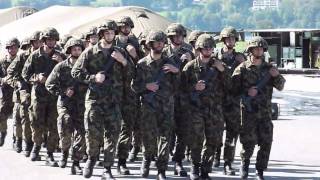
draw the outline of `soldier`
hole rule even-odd
[[[72,35],[68,34],[64,35],[63,38],[58,42],[60,43],[56,45],[58,45],[60,49],[58,50],[63,51],[64,47],[68,40],[72,38]]]
[[[147,56],[148,55],[150,51],[150,46],[149,48],[146,44],[146,39],[150,30],[144,30],[140,35],[138,38],[141,49],[141,50],[143,53],[143,57]]]
[[[174,99],[173,97],[177,89],[179,81],[179,68],[175,66],[175,62],[163,55],[162,51],[166,40],[166,35],[161,31],[153,31],[149,33],[146,42],[151,49],[150,54],[138,62],[136,72],[136,76],[133,80],[132,85],[133,90],[138,94],[141,94],[142,98],[141,103],[141,125],[143,148],[143,160],[141,168],[141,174],[144,178],[148,177],[151,159],[155,152],[157,152],[157,158],[156,165],[158,169],[158,179],[166,179],[165,172],[167,168],[169,153],[169,145],[172,128],[174,123],[173,120],[173,111]],[[157,113],[156,117],[154,113]]]
[[[85,40],[87,45],[84,47],[93,46],[98,43],[99,39],[98,35],[97,34],[97,27],[94,26],[90,28],[85,34]]]
[[[45,86],[45,82],[50,73],[55,65],[62,60],[61,54],[55,48],[57,41],[59,41],[59,34],[55,28],[46,28],[41,34],[40,39],[44,42],[43,46],[36,50],[32,52],[25,63],[21,74],[24,80],[32,84],[31,97],[31,104],[29,109],[32,133],[32,139],[34,143],[31,155],[31,161],[38,161],[41,159],[39,153],[43,139],[43,134],[47,134],[47,150],[46,165],[54,167],[58,166],[57,162],[54,159],[53,153],[56,148],[58,144],[57,119],[56,102],[57,98],[46,90]]]
[[[225,100],[223,104],[224,117],[226,130],[226,136],[224,146],[224,174],[229,175],[235,175],[235,171],[232,167],[232,163],[234,159],[235,153],[235,149],[239,133],[240,125],[240,97],[234,97],[229,91],[226,95]],[[238,40],[238,34],[233,27],[225,27],[221,32],[219,37],[219,41],[225,45],[221,48],[217,48],[215,52],[215,57],[223,62],[228,68],[230,72],[230,77],[234,70],[239,64],[245,60],[244,55],[241,53],[236,52],[234,48],[236,43]],[[221,140],[221,146],[217,150],[214,161],[214,167],[219,167],[220,163],[220,159],[222,144],[222,138]]]
[[[12,113],[14,105],[12,101],[13,93],[13,88],[8,84],[7,79],[7,68],[16,57],[20,46],[20,42],[17,38],[14,38],[10,39],[6,42],[5,47],[8,53],[4,58],[0,60],[0,68],[1,66],[0,73],[0,94],[1,92],[0,99],[0,147],[4,145],[6,134],[7,136],[7,120]],[[21,142],[22,144],[22,139]]]
[[[84,178],[91,178],[96,159],[99,154],[99,147],[102,137],[104,140],[104,159],[103,163],[105,169],[101,179],[114,179],[110,169],[114,162],[116,147],[120,130],[120,123],[122,119],[121,111],[120,107],[124,89],[123,84],[124,84],[123,77],[132,77],[132,70],[124,50],[113,45],[115,36],[118,30],[116,23],[111,20],[107,20],[105,24],[100,25],[97,32],[100,40],[97,44],[87,49],[82,53],[73,67],[71,73],[73,77],[81,82],[89,84],[88,90],[86,94],[85,105],[85,115],[84,119],[86,134],[85,134],[88,159],[83,171]]]
[[[15,126],[16,126],[15,130],[16,137],[23,137],[25,144],[26,144],[25,149],[25,156],[29,158],[33,145],[31,128],[29,116],[28,109],[30,105],[30,85],[21,77],[21,73],[25,62],[32,52],[36,50],[41,46],[40,35],[41,31],[36,31],[28,38],[30,42],[31,47],[20,53],[18,55],[9,66],[7,70],[8,76],[8,81],[10,86],[14,88],[14,96],[13,100],[15,103],[14,107],[13,118],[15,122]],[[22,144],[18,138],[16,146],[16,150],[17,152],[21,151]]]
[[[190,122],[186,114],[187,109],[184,109],[186,103],[185,98],[185,94],[180,91],[175,95],[174,100],[175,105],[174,106],[174,114],[175,126],[174,131],[172,134],[172,139],[170,147],[170,152],[172,152],[175,145],[175,150],[173,154],[172,160],[175,161],[174,174],[179,176],[186,177],[187,173],[184,168],[182,162],[185,152],[188,140],[188,136],[190,133],[189,128],[190,130]],[[188,44],[183,41],[186,36],[186,30],[181,24],[177,23],[173,23],[168,26],[166,32],[168,37],[170,41],[168,45],[164,50],[165,55],[173,58],[176,63],[180,65],[180,72],[187,62],[193,60],[194,56],[192,52],[192,47]],[[182,88],[184,86],[178,86]]]
[[[20,48],[21,50],[25,51],[31,47],[30,41],[30,37],[27,37],[21,41]]]
[[[223,129],[223,122],[222,101],[225,90],[226,89],[230,88],[230,77],[224,65],[218,60],[212,58],[212,54],[215,43],[213,37],[207,34],[201,34],[196,41],[195,47],[200,53],[198,57],[185,65],[182,75],[182,85],[186,94],[189,94],[190,105],[188,109],[190,113],[188,114],[192,122],[191,129],[193,133],[191,139],[191,155],[192,163],[190,179],[199,179],[199,174],[200,162],[201,164],[201,179],[210,179],[208,174],[211,170],[214,153],[219,144]],[[201,156],[201,149],[202,151],[202,159]]]
[[[49,76],[47,80],[45,85],[48,91],[53,94],[59,96],[57,104],[58,114],[58,129],[60,141],[60,146],[62,150],[62,158],[59,165],[62,169],[66,167],[70,147],[71,147],[72,135],[74,132],[74,141],[72,149],[72,155],[73,163],[71,169],[71,174],[77,174],[82,173],[79,163],[84,153],[85,149],[85,143],[84,134],[85,134],[83,121],[84,111],[84,102],[85,94],[87,89],[85,85],[75,80],[71,75],[71,71],[72,67],[84,49],[84,45],[80,39],[70,38],[65,45],[65,52],[70,56],[65,60],[57,64],[52,71]]]
[[[193,54],[197,57],[199,54],[199,53],[195,48],[195,43],[198,37],[202,34],[204,33],[198,30],[195,30],[191,32],[188,37],[188,43],[192,46],[192,50]]]
[[[273,88],[274,87],[279,90],[284,89],[285,80],[282,75],[280,75],[277,69],[270,64],[264,61],[264,52],[266,52],[268,48],[267,42],[261,36],[255,36],[248,43],[247,52],[249,53],[246,61],[240,64],[235,70],[232,77],[233,87],[233,92],[237,95],[241,95],[241,118],[240,141],[242,145],[240,174],[242,179],[247,179],[249,170],[250,159],[254,151],[255,145],[259,144],[259,149],[257,153],[256,166],[257,179],[264,180],[263,173],[267,167],[273,138],[273,124],[271,119],[272,115],[271,103]]]

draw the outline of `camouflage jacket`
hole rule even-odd
[[[144,53],[142,51],[140,46],[139,41],[134,35],[129,35],[127,42],[121,42],[119,36],[116,36],[115,38],[114,45],[122,48],[125,50],[126,50],[126,49],[129,44],[135,47],[137,53],[137,57],[136,59],[132,59],[135,64],[137,63],[137,60],[142,59],[140,58],[144,57]]]
[[[173,64],[173,60],[166,57],[162,56],[162,58],[158,60],[154,60],[152,59],[150,53],[149,55],[145,57],[138,61],[138,63],[136,66],[136,74],[132,82],[132,89],[138,94],[142,96],[142,97],[151,92],[146,89],[146,85],[147,83],[151,83],[156,81],[156,77],[161,73],[163,65],[167,63],[172,64]],[[165,100],[173,97],[175,94],[178,88],[180,79],[180,73],[176,74],[170,73],[168,73],[164,75],[164,77],[158,82],[159,86],[159,90],[155,93],[155,98]]]
[[[218,71],[215,67],[212,67],[212,65],[216,59],[212,59],[206,64],[202,64],[198,56],[197,58],[191,61],[186,64],[183,70],[181,80],[182,78],[182,86],[185,93],[189,95],[188,98],[191,104],[195,104],[192,101],[192,97],[195,93],[199,93],[200,104],[206,106],[221,106],[226,91],[231,88],[231,78],[228,74],[227,68],[222,72]],[[199,80],[203,80],[208,74],[209,68],[215,72],[213,76],[209,78],[209,80],[205,82],[206,88],[202,91],[195,91],[195,86]]]
[[[48,91],[52,94],[59,97],[60,100],[68,99],[65,94],[65,93],[68,88],[72,88],[74,92],[74,94],[70,99],[74,101],[84,101],[85,94],[87,90],[87,85],[81,83],[74,79],[71,75],[71,70],[73,66],[73,65],[70,61],[70,57],[67,58],[67,59],[57,64],[52,71],[46,81],[45,85]]]
[[[224,52],[223,49],[224,48],[215,48],[215,51],[213,56],[218,59],[222,61],[231,71],[232,72],[234,71],[236,67],[240,64],[240,61],[238,59],[246,57],[241,53],[237,52],[234,49],[233,52],[229,54]]]
[[[12,62],[13,60],[9,58],[10,57],[6,55],[3,59],[0,60],[0,79],[2,92],[3,96],[2,98],[7,100],[12,101],[13,89],[9,84],[7,80],[7,69]]]
[[[86,49],[80,56],[74,65],[71,71],[72,78],[73,77],[81,82],[89,85],[87,94],[86,95],[86,101],[97,102],[116,103],[120,103],[123,97],[125,80],[126,77],[132,77],[133,73],[133,67],[131,66],[125,51],[121,48],[113,46],[108,50],[108,56],[104,55],[100,42],[95,45]],[[121,64],[115,60],[114,65],[110,68],[109,72],[105,73],[106,77],[106,82],[109,83],[97,84],[95,82],[95,75],[99,72],[104,72],[107,64],[111,60],[110,56],[113,51],[115,49],[122,53],[125,58],[127,59],[128,63],[125,67]],[[112,52],[109,51],[112,50]]]
[[[56,99],[56,97],[50,94],[46,89],[44,83],[37,82],[35,78],[36,78],[37,75],[42,74],[46,77],[48,77],[54,67],[58,62],[52,59],[52,55],[55,54],[62,54],[55,50],[54,50],[50,56],[46,52],[45,54],[43,47],[40,47],[40,48],[32,52],[26,61],[22,70],[22,74],[21,75],[24,80],[32,85],[31,95],[35,100],[40,101],[47,101],[49,102]]]
[[[232,78],[233,86],[231,91],[237,95],[248,96],[248,90],[252,87],[257,85],[263,79],[267,76],[270,76],[269,71],[272,65],[264,61],[262,63],[259,67],[252,64],[252,63],[249,59],[242,63],[237,67],[233,73]],[[258,95],[251,101],[252,106],[259,110],[267,109],[271,112],[271,102],[273,90],[273,86],[274,87],[279,90],[281,90],[284,88],[285,80],[281,74],[276,77],[272,77],[268,80],[266,85],[259,90]]]

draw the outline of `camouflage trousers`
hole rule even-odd
[[[204,168],[206,172],[211,172],[214,154],[221,141],[222,132],[223,132],[224,123],[222,115],[221,108],[217,106],[217,107],[207,106],[209,107],[205,107],[197,108],[199,107],[194,107],[191,112],[191,119],[192,125],[191,129],[193,133],[191,139],[191,159],[193,164],[196,165],[201,163],[201,166]]]
[[[77,161],[81,160],[85,152],[86,147],[85,146],[85,137],[84,139],[85,133],[83,120],[84,114],[84,104],[80,105],[76,103],[78,102],[73,101],[69,101],[69,102],[65,104],[59,98],[57,105],[58,116],[57,123],[58,130],[60,141],[59,143],[62,150],[62,151],[66,151],[68,152],[71,146],[73,140],[72,151],[72,159]]]
[[[29,105],[19,103],[15,103],[14,105],[13,112],[14,128],[14,133],[16,138],[23,138],[25,142],[30,143],[28,142],[32,142],[32,134],[31,127],[28,110],[29,106]]]
[[[100,150],[101,140],[103,137],[104,141],[104,161],[103,163],[105,167],[109,167],[113,165],[115,156],[118,139],[120,131],[120,123],[122,119],[120,108],[118,104],[93,102],[87,101],[85,105],[85,112],[84,119],[85,133],[86,147],[87,147],[86,151],[90,159],[96,159],[99,154]]]
[[[226,135],[224,143],[224,157],[223,157],[225,162],[230,162],[230,163],[234,161],[235,152],[236,146],[240,131],[240,106],[234,105],[236,106],[233,106],[228,108],[224,108],[224,115],[226,131]]]
[[[140,120],[138,117],[138,109],[136,104],[132,103],[127,103],[129,104],[124,105],[121,107],[123,119],[121,122],[121,128],[117,150],[117,155],[119,159],[127,159],[130,149],[130,144],[133,140],[134,142],[133,146],[137,147],[140,147],[141,140],[140,129]]]
[[[142,136],[143,152],[144,160],[151,160],[157,151],[157,158],[156,165],[159,171],[163,171],[167,169],[168,162],[169,158],[169,145],[174,124],[173,119],[174,108],[173,97],[168,98],[170,99],[157,99],[155,108],[151,107],[147,102],[142,101],[141,112],[141,128]]]
[[[240,137],[240,141],[242,145],[242,150],[240,154],[242,161],[250,161],[251,156],[253,155],[254,149],[256,144],[258,144],[259,148],[256,159],[256,169],[263,170],[267,168],[271,149],[273,137],[273,124],[271,120],[271,113],[248,113],[243,109],[241,113],[241,118],[242,124],[241,122]]]
[[[7,130],[7,121],[10,115],[12,114],[13,110],[14,103],[12,101],[12,96],[10,99],[10,97],[8,98],[0,98],[0,132],[6,132]]]
[[[57,111],[56,102],[55,100],[51,101],[44,101],[42,102],[35,99],[31,98],[31,104],[29,108],[29,115],[31,123],[32,137],[33,143],[34,141],[35,146],[40,146],[44,140],[43,135],[46,134],[47,136],[47,151],[50,152],[54,152],[58,145],[58,141],[57,120]]]

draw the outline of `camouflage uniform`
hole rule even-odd
[[[116,149],[116,147],[120,130],[120,123],[122,119],[122,116],[120,107],[124,89],[124,77],[130,77],[132,72],[131,66],[126,66],[124,67],[116,61],[111,69],[111,73],[106,74],[106,79],[111,83],[104,83],[98,86],[95,82],[95,75],[99,72],[103,71],[107,63],[111,60],[110,55],[111,54],[110,49],[103,49],[99,43],[86,49],[77,60],[71,72],[72,76],[81,82],[89,84],[85,100],[85,109],[84,122],[86,134],[85,134],[88,158],[87,167],[91,172],[93,167],[99,152],[100,139],[104,136],[104,166],[109,168],[113,165]],[[113,48],[122,53],[126,59],[128,59],[123,49],[113,46]],[[88,176],[89,178],[92,174],[92,171]],[[106,55],[103,54],[107,51]]]
[[[54,67],[58,62],[52,59],[53,54],[62,54],[53,49],[50,55],[44,52],[44,47],[40,47],[40,48],[32,52],[25,63],[21,75],[24,80],[32,84],[31,95],[31,104],[29,108],[30,117],[32,133],[32,139],[34,143],[31,160],[34,161],[39,159],[39,153],[41,146],[40,146],[44,140],[43,138],[43,134],[47,134],[47,152],[48,156],[51,160],[49,161],[54,162],[53,155],[52,154],[58,145],[57,118],[57,113],[56,104],[57,100],[56,96],[50,94],[45,87],[45,84],[38,81],[37,76],[41,74],[47,78]],[[42,39],[49,37],[54,38],[57,42],[59,39],[59,35],[57,31],[53,28],[48,28],[41,33]],[[55,162],[52,166],[56,166]]]
[[[147,83],[155,82],[157,77],[162,70],[163,65],[167,63],[174,63],[173,60],[163,56],[158,60],[153,60],[149,53],[149,55],[139,61],[136,68],[136,75],[132,83],[132,87],[134,91],[142,96],[141,103],[141,122],[143,122],[141,126],[143,149],[143,159],[142,169],[146,168],[149,169],[151,159],[156,151],[157,153],[157,158],[156,165],[158,169],[158,172],[163,174],[166,171],[169,157],[169,144],[172,130],[174,124],[173,120],[174,106],[174,95],[178,87],[180,74],[166,73],[163,78],[159,80],[159,89],[155,92],[151,102],[147,98],[150,92],[146,88]],[[149,32],[148,42],[155,41],[160,41],[164,42],[166,38],[165,34],[160,31],[155,32]],[[148,176],[149,170],[142,173],[142,176]]]
[[[84,113],[84,100],[87,87],[86,85],[78,82],[71,76],[71,70],[73,66],[70,59],[72,57],[68,57],[67,59],[62,62],[58,63],[54,68],[46,81],[46,87],[48,91],[54,95],[58,96],[57,106],[58,116],[57,121],[59,137],[60,137],[60,146],[62,150],[63,154],[63,159],[65,162],[68,156],[69,148],[71,147],[72,135],[74,132],[74,140],[72,150],[72,159],[79,162],[81,159],[85,151],[85,141],[84,137],[85,133],[83,121]],[[71,43],[75,42],[84,49],[84,47],[80,41],[72,38],[66,43],[65,49],[70,49]],[[74,95],[70,98],[65,95],[65,93],[68,88],[72,88],[74,91]]]
[[[208,174],[211,170],[214,153],[220,142],[224,125],[223,118],[222,101],[225,91],[230,88],[230,78],[227,68],[222,72],[218,71],[216,68],[212,67],[214,62],[219,60],[212,59],[206,64],[202,63],[199,56],[198,57],[185,65],[182,75],[182,85],[186,94],[189,94],[189,100],[191,103],[188,109],[191,122],[191,132],[193,132],[192,136],[190,140],[191,144],[191,157],[193,166],[192,166],[190,178],[193,179],[192,176],[198,176],[200,163],[201,163],[201,170],[202,178],[209,178]],[[194,89],[197,82],[204,79],[210,70],[216,73],[206,80],[206,88],[203,93],[199,94],[198,99],[197,97],[198,103],[193,102],[192,96],[194,96],[194,93],[200,93]],[[206,34],[200,35],[196,43],[196,49],[207,47],[214,47],[214,41],[212,37]]]
[[[279,74],[278,76],[270,78],[265,86],[260,89],[256,97],[251,99],[251,105],[253,110],[249,112],[247,105],[246,107],[242,98],[241,103],[241,117],[240,140],[243,148],[241,152],[242,166],[240,170],[242,178],[247,178],[250,159],[254,151],[255,145],[259,145],[256,161],[256,169],[261,172],[267,168],[273,137],[273,128],[271,108],[271,101],[274,86],[277,90],[282,90],[284,86],[285,80],[282,75]],[[254,65],[251,61],[251,55],[249,55],[248,60],[240,64],[235,70],[232,77],[233,87],[233,92],[238,95],[247,96],[249,88],[257,85],[264,78],[269,75],[269,71],[272,65],[266,62],[262,61],[262,65],[258,66]],[[254,37],[249,43],[253,44],[256,47],[264,47],[266,52],[267,47],[266,42],[260,37]]]

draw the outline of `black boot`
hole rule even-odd
[[[52,152],[47,152],[46,163],[47,166],[56,167],[58,167],[58,163],[54,160],[54,157]]]
[[[26,146],[25,147],[24,153],[25,157],[29,157],[31,153],[33,146],[33,142],[31,141],[25,141]]]
[[[183,166],[182,162],[180,161],[178,162],[176,162],[174,168],[174,175],[178,175],[182,177],[187,177],[187,173]]]
[[[157,176],[157,180],[165,180],[166,179],[165,170],[159,170]]]
[[[214,165],[212,165],[216,168],[218,168],[220,165],[220,161],[221,151],[221,147],[217,149],[216,152],[214,159]]]
[[[39,154],[41,147],[42,146],[38,146],[37,145],[33,146],[33,147],[31,155],[31,161],[40,161],[41,159],[40,155]]]
[[[105,167],[105,169],[102,175],[101,180],[114,180],[114,178],[111,171],[111,167]]]
[[[263,174],[263,170],[256,170],[256,180],[264,180]]]
[[[92,175],[94,166],[96,162],[95,158],[89,158],[86,162],[85,167],[83,169],[83,176],[86,178],[90,178]]]
[[[127,168],[126,163],[126,159],[119,159],[117,169],[118,173],[122,175],[130,175],[129,169]]]
[[[17,153],[20,153],[22,150],[22,138],[18,138],[16,142],[15,149]]]
[[[0,147],[3,146],[4,142],[5,142],[5,138],[7,134],[7,132],[0,132]]]
[[[63,151],[62,154],[62,158],[59,163],[60,168],[65,168],[67,164],[68,154],[69,156],[69,151]]]
[[[206,166],[201,166],[201,170],[200,175],[201,173],[201,179],[204,180],[211,180],[210,175],[209,177],[209,172],[208,168],[204,167]]]
[[[196,165],[192,165],[190,171],[190,180],[199,180],[200,179],[199,172],[200,165],[198,164],[194,164]]]
[[[71,167],[71,174],[74,175],[79,174],[77,175],[82,175],[82,170],[80,166],[79,161],[76,161],[74,160]]]
[[[143,178],[147,178],[149,175],[150,165],[151,161],[150,159],[144,160],[146,159],[143,159],[141,167],[141,175]]]
[[[245,160],[241,162],[240,175],[241,179],[248,179],[249,168],[250,160]]]
[[[137,147],[133,147],[130,152],[129,155],[128,160],[131,162],[133,162],[137,160],[137,156],[140,150],[139,146]]]
[[[235,175],[235,170],[232,168],[231,163],[232,162],[225,162],[224,165],[224,174],[227,175]]]

